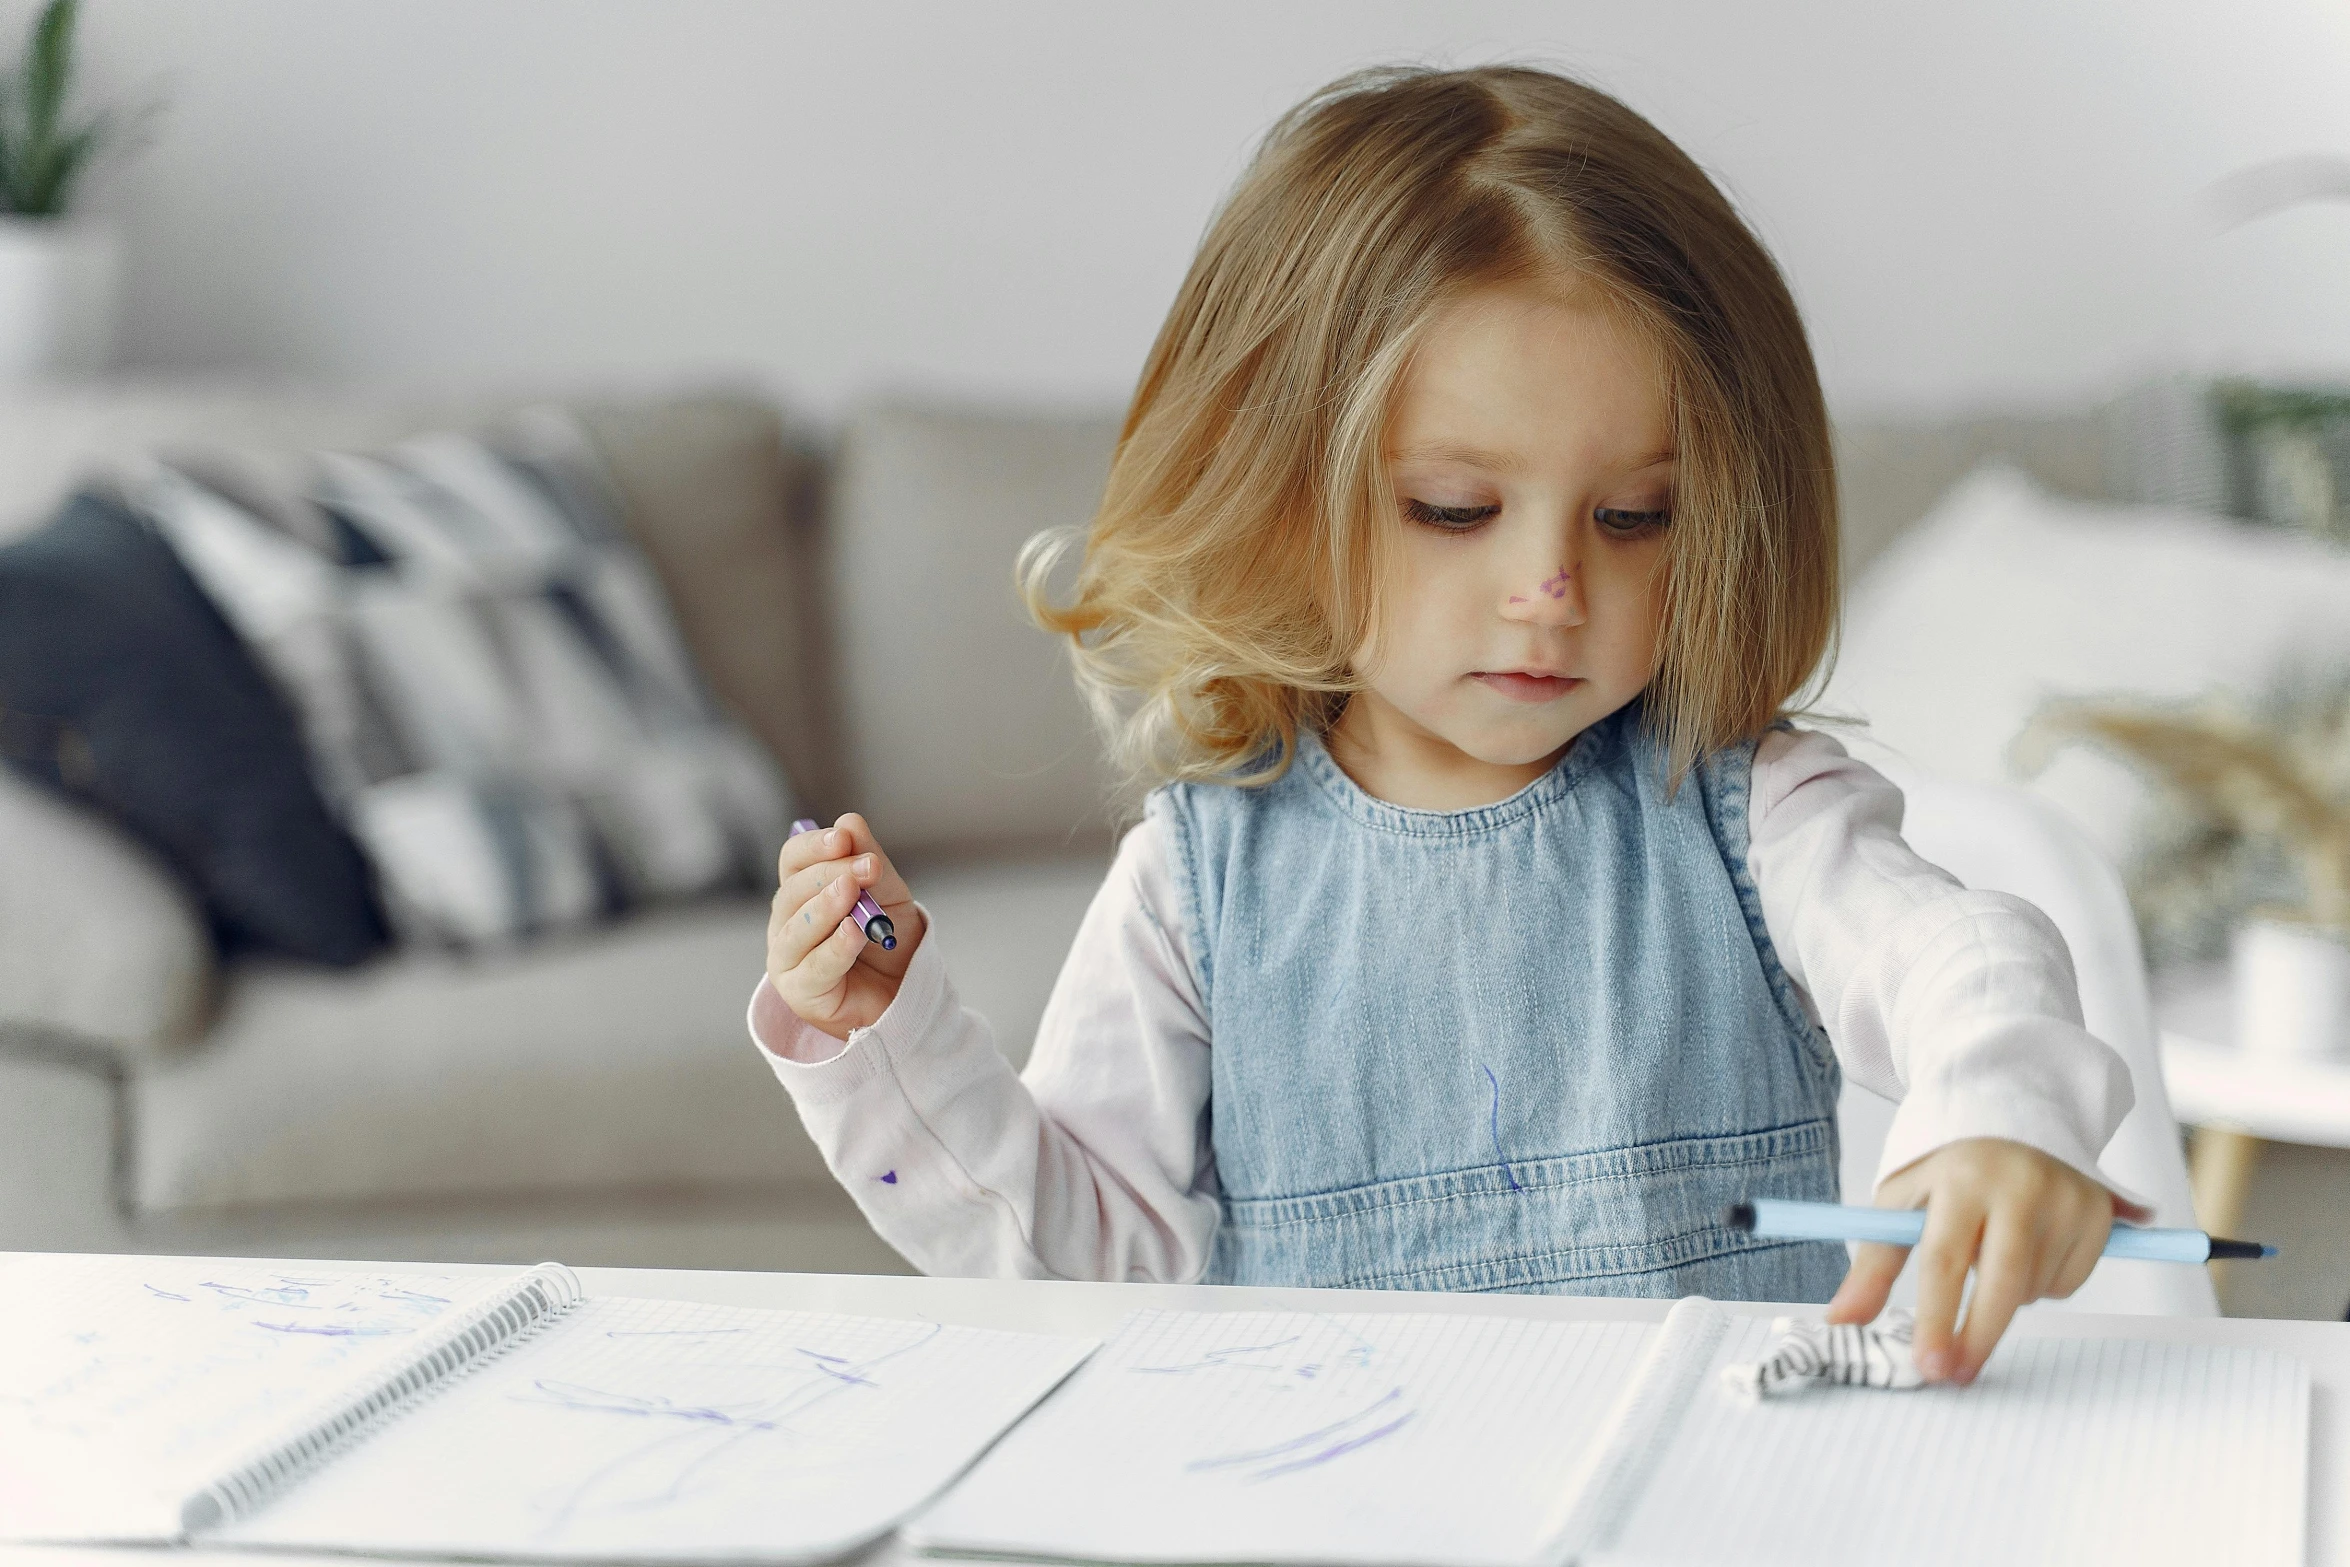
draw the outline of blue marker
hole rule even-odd
[[[1726,1217],[1728,1227],[1771,1238],[1874,1242],[1914,1248],[1921,1241],[1927,1217],[1926,1211],[1885,1209],[1788,1200],[1758,1199],[1733,1205]],[[2199,1230],[2154,1228],[2114,1224],[2102,1253],[2104,1257],[2185,1263],[2274,1257],[2278,1248],[2260,1243],[2214,1238]]]

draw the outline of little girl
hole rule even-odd
[[[1758,1239],[1724,1227],[1724,1209],[1753,1195],[1836,1200],[1839,1071],[1901,1102],[1876,1199],[1927,1210],[1916,1345],[1926,1375],[1970,1380],[2020,1304],[2079,1285],[2120,1208],[2094,1162],[2132,1102],[2124,1064],[2082,1028],[2068,954],[2049,920],[2014,897],[1966,890],[1904,846],[1895,788],[1783,714],[1824,663],[1838,602],[1835,495],[1824,407],[1798,313],[1771,260],[1708,177],[1649,123],[1595,89],[1534,69],[1369,72],[1319,93],[1278,125],[1210,230],[1144,370],[1069,603],[1046,594],[1056,540],[1031,549],[1024,576],[1039,621],[1065,635],[1118,751],[1154,789],[1083,923],[1022,1076],[956,999],[921,908],[858,816],[786,847],[752,1028],[830,1164],[883,1237],[931,1273],[1822,1300],[1846,1322],[1877,1314],[1905,1253]],[[901,936],[885,954],[846,916],[869,888]],[[1979,1272],[1963,1333],[1955,1321],[1969,1266]]]

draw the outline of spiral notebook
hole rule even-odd
[[[137,1258],[24,1256],[0,1262],[0,1539],[227,1544],[498,1559],[788,1562],[835,1557],[882,1536],[937,1493],[1088,1355],[1093,1341],[901,1321],[584,1295],[561,1265],[483,1276]]]
[[[1354,1563],[1398,1567],[1534,1567],[1538,1564],[1904,1564],[2229,1562],[2234,1567],[2291,1567],[2303,1558],[2309,1405],[2307,1369],[2274,1352],[2124,1340],[2012,1338],[1973,1387],[1894,1392],[1826,1386],[1752,1402],[1724,1385],[1723,1367],[1759,1358],[1771,1326],[1697,1298],[1677,1303],[1663,1323],[1570,1323],[1473,1316],[1140,1313],[907,1532],[930,1552],[1069,1561],[1155,1563]]]

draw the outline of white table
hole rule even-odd
[[[2263,1141],[2350,1148],[2350,1059],[2296,1059],[2250,1053],[2234,1048],[2231,998],[2225,966],[2176,971],[2159,977],[2154,996],[2165,1085],[2177,1121],[2197,1129],[2190,1163],[2198,1222],[2216,1233],[2236,1235]]]
[[[1433,1312],[1575,1320],[1662,1320],[1669,1302],[1577,1298],[888,1277],[580,1268],[588,1293],[833,1312],[1102,1337],[1129,1311],[1143,1307],[1206,1310],[1279,1309],[1368,1312]],[[2292,1354],[2308,1365],[2313,1379],[2309,1565],[2350,1567],[2350,1443],[2343,1430],[2350,1413],[2350,1324],[2086,1315],[2026,1310],[2013,1332],[2046,1337],[2132,1337],[2156,1342],[2256,1346]],[[154,1552],[82,1547],[0,1547],[0,1567],[155,1567]],[[202,1552],[205,1563],[236,1561],[254,1567],[350,1567],[352,1557],[280,1553]],[[910,1559],[893,1545],[883,1545],[863,1559],[869,1567],[893,1567]],[[1792,1308],[1742,1303],[1733,1310],[1773,1316]],[[481,1271],[457,1265],[430,1265],[438,1273]]]

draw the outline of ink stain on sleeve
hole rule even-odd
[[[880,1181],[885,1184],[898,1184],[898,1173],[892,1168],[879,1177]]]
[[[1502,1150],[1499,1132],[1499,1093],[1498,1080],[1493,1070],[1488,1064],[1482,1068],[1487,1077],[1492,1094],[1490,1118],[1491,1135],[1497,1161],[1512,1192],[1522,1192],[1524,1188],[1517,1180]]]

